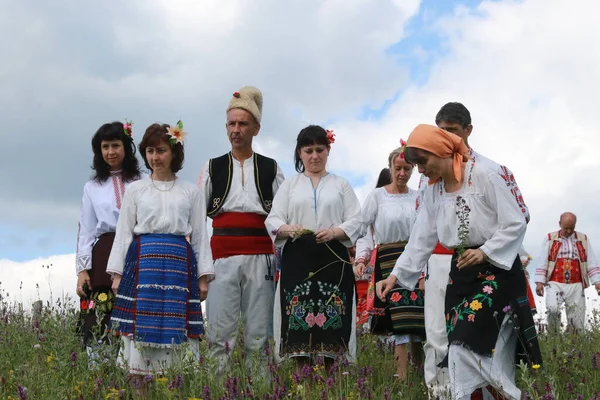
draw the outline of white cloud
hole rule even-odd
[[[511,168],[515,174],[532,214],[524,245],[536,256],[545,233],[557,229],[558,216],[564,211],[573,211],[579,216],[577,228],[587,234],[600,252],[600,209],[596,206],[600,183],[600,138],[597,127],[596,97],[600,89],[600,47],[595,44],[595,27],[600,21],[597,13],[585,12],[594,2],[559,0],[549,3],[543,0],[483,2],[475,11],[461,7],[452,15],[431,22],[441,37],[446,52],[432,64],[429,78],[423,86],[409,85],[380,121],[343,121],[336,126],[337,138],[335,151],[331,155],[331,166],[339,171],[346,170],[375,176],[400,137],[406,138],[417,123],[434,123],[435,114],[447,101],[460,101],[470,109],[475,128],[469,142],[477,151]]]
[[[66,299],[70,299],[71,304],[75,304],[77,279],[75,273],[75,254],[53,256],[46,258],[40,258],[23,262],[16,262],[0,258],[0,291],[5,299],[10,303],[21,303],[25,308],[29,308],[34,301],[41,300],[46,304],[50,301],[53,305],[60,299],[64,305]]]

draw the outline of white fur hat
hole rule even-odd
[[[263,98],[260,90],[251,86],[246,86],[234,93],[232,98],[226,111],[227,112],[232,109],[237,108],[243,109],[251,113],[259,124],[261,122]]]

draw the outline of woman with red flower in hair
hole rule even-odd
[[[359,240],[357,244],[357,274],[362,275],[366,261],[374,257],[374,271],[372,275],[372,283],[388,277],[407,242],[417,214],[417,192],[407,186],[413,170],[413,164],[406,162],[404,155],[404,142],[401,141],[402,146],[391,152],[388,161],[392,182],[371,192],[363,204],[362,211],[363,222],[372,230],[373,245],[369,247],[368,240]],[[424,315],[424,292],[418,288],[406,289],[397,286],[389,293],[387,305],[376,297],[369,311],[372,316],[370,327],[372,333],[382,335],[393,335],[397,375],[399,380],[404,380],[407,374],[408,356],[407,344],[411,343],[412,358],[418,365],[422,359],[422,343],[425,338]]]

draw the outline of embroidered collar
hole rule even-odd
[[[120,170],[110,171],[111,176],[118,175],[120,175],[122,173],[122,169]]]

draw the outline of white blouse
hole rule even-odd
[[[358,239],[356,252],[357,260],[361,258],[367,261],[369,260],[374,246],[381,244],[398,242],[408,240],[417,215],[416,206],[416,201],[418,196],[418,192],[409,188],[408,193],[402,194],[391,194],[383,187],[374,190],[368,195],[363,205],[362,212],[362,216],[364,224],[373,228],[373,237],[370,241],[367,235],[359,240]]]
[[[122,178],[121,171],[113,171],[108,179],[103,182],[98,182],[94,180],[90,180],[84,185],[83,194],[78,225],[78,233],[76,255],[76,273],[78,274],[82,271],[92,269],[92,263],[91,256],[93,247],[99,237],[104,233],[115,232],[118,219],[125,191],[131,182],[124,182]]]
[[[145,234],[170,234],[188,236],[197,260],[199,277],[207,274],[210,281],[214,276],[214,271],[211,252],[206,227],[206,207],[200,196],[200,190],[193,185],[178,178],[174,181],[154,181],[149,177],[130,184],[125,196],[117,226],[115,239],[108,263],[107,272],[122,274],[125,260],[128,249],[135,236]]]
[[[455,193],[445,193],[443,181],[427,187],[411,236],[404,252],[397,261],[392,274],[396,276],[403,287],[414,287],[438,240],[445,248],[472,247],[479,246],[490,263],[505,270],[510,270],[520,250],[527,226],[523,213],[503,179],[496,170],[472,160],[468,160],[465,170],[466,175],[462,188]],[[461,243],[459,236],[459,230],[466,233],[466,239]]]
[[[313,188],[311,178],[303,174],[299,174],[284,181],[274,199],[272,209],[265,222],[267,228],[276,246],[284,245],[286,238],[276,239],[276,233],[283,224],[300,225],[307,229],[315,231],[324,228],[340,227],[349,239],[341,242],[346,246],[351,248],[358,238],[362,236],[364,230],[362,221],[360,204],[354,191],[347,180],[329,172],[319,180],[317,187]]]
[[[242,163],[233,158],[233,175],[230,189],[228,194],[219,213],[226,212],[235,212],[254,213],[262,215],[266,215],[256,188],[254,168],[254,154]],[[203,167],[200,176],[198,184],[201,189],[203,198],[207,208],[212,198],[212,184],[208,170],[208,161]],[[284,174],[277,164],[277,174],[272,186],[274,196],[279,188],[284,179]]]

